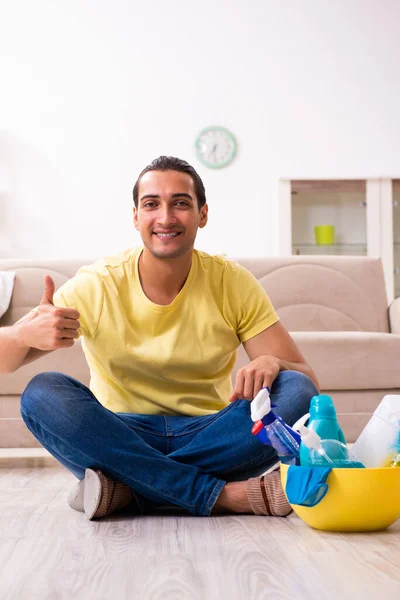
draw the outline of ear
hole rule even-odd
[[[133,208],[133,218],[135,229],[139,231],[140,230],[139,223],[138,215],[138,211],[135,205]]]
[[[208,205],[206,204],[200,209],[199,222],[199,228],[203,228],[207,224],[208,218]]]

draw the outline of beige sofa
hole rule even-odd
[[[254,274],[267,291],[282,321],[317,374],[323,391],[331,395],[336,405],[340,421],[348,441],[354,441],[383,396],[389,393],[400,393],[400,297],[388,310],[382,265],[379,259],[352,257],[313,256],[309,257],[292,256],[279,258],[234,259]],[[19,413],[19,397],[28,382],[35,374],[48,370],[60,370],[89,385],[90,374],[79,341],[72,348],[52,353],[14,373],[0,375],[0,447],[33,447],[40,446],[24,425]],[[0,321],[0,326],[9,326],[40,302],[43,291],[43,277],[46,273],[52,276],[58,288],[84,264],[89,264],[94,260],[9,260],[0,260],[0,271],[8,270],[16,272],[14,291],[9,308]],[[248,360],[241,346],[234,372]]]

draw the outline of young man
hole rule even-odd
[[[231,261],[194,250],[197,230],[207,224],[208,210],[203,183],[194,169],[183,160],[162,156],[143,170],[134,187],[134,224],[143,241],[143,248],[133,249],[83,268],[56,292],[52,279],[46,275],[44,294],[40,305],[12,327],[0,330],[0,359],[3,371],[12,371],[54,349],[71,346],[80,334],[91,374],[90,389],[63,373],[47,372],[33,378],[21,397],[21,413],[25,423],[42,445],[79,479],[67,500],[74,509],[84,510],[89,519],[107,515],[129,504],[141,514],[166,505],[178,506],[195,515],[209,516],[223,512],[285,515],[290,512],[277,471],[258,477],[277,461],[273,449],[263,445],[251,434],[250,402],[262,387],[268,386],[278,414],[291,425],[308,410],[310,398],[319,391],[317,379],[278,318],[263,288],[249,272]],[[243,343],[250,362],[239,371],[232,390],[231,374],[239,344]]]

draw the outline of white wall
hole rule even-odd
[[[140,170],[159,154],[172,154],[190,161],[204,178],[210,207],[210,224],[199,234],[197,248],[234,256],[277,255],[278,181],[280,177],[331,177],[400,176],[400,43],[399,39],[400,3],[396,0],[204,0],[196,3],[190,0],[113,0],[11,0],[3,5],[0,27],[0,256],[8,257],[96,258],[141,242],[131,222],[132,186]],[[193,142],[199,130],[211,123],[226,126],[237,136],[240,149],[233,165],[219,171],[208,170],[195,159]]]

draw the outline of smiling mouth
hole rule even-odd
[[[180,232],[161,233],[153,232],[154,233],[152,234],[161,239],[172,239],[180,235],[182,233]]]

